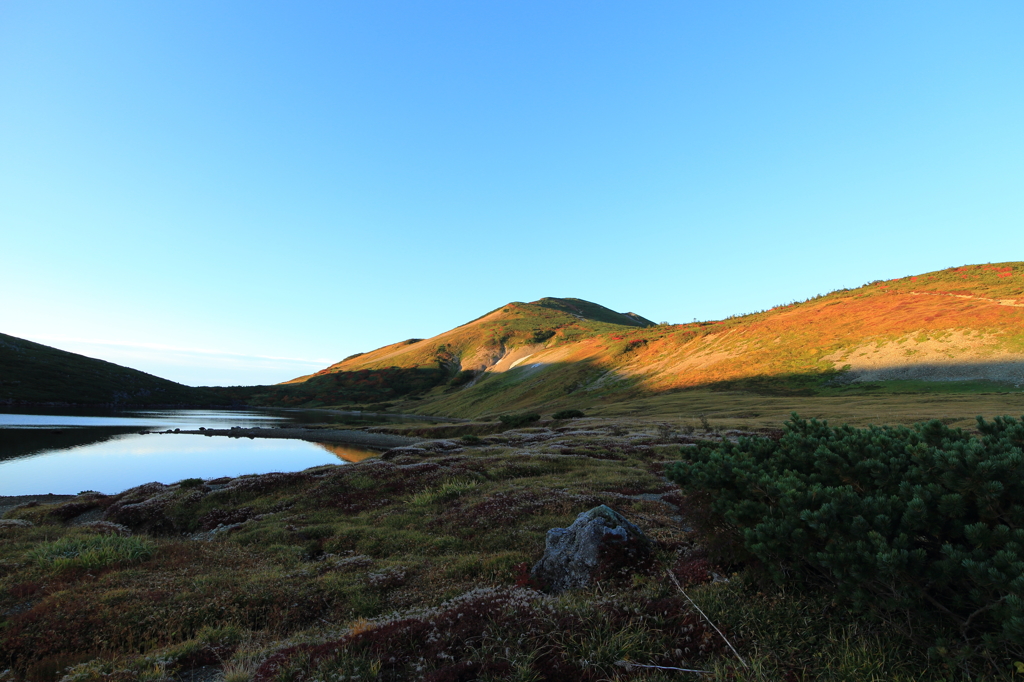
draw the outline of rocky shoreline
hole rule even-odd
[[[184,434],[241,438],[274,438],[291,439],[327,443],[338,443],[354,445],[377,449],[387,449],[410,445],[423,439],[418,439],[388,434],[371,433],[346,429],[318,429],[283,427],[273,428],[255,427],[251,428],[233,427],[229,429],[215,429],[183,430],[179,429],[151,432],[161,434]]]
[[[40,504],[54,504],[64,502],[75,497],[75,495],[59,494],[48,493],[50,494],[27,495],[7,496],[0,496],[0,519],[8,511],[21,505],[34,502]]]

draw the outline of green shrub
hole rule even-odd
[[[781,583],[787,572],[806,578],[827,578],[858,610],[952,618],[967,638],[980,635],[987,646],[1024,647],[1024,422],[1002,416],[989,423],[978,417],[979,438],[935,420],[909,427],[832,428],[825,422],[800,420],[795,414],[779,440],[757,438],[706,444],[683,450],[688,459],[670,466],[667,474],[688,492],[704,497],[718,526],[736,530],[750,554],[761,560]]]
[[[532,339],[533,343],[539,343],[547,340],[551,338],[555,335],[555,331],[551,330],[538,330],[533,332],[533,337]]]
[[[475,370],[462,370],[451,380],[450,384],[452,387],[456,387],[464,385],[470,382],[478,376],[479,372]]]
[[[586,415],[580,410],[574,409],[567,409],[554,413],[553,419],[560,420],[581,418]]]
[[[200,478],[187,478],[179,481],[177,485],[182,488],[192,488],[201,486],[205,483],[204,479]]]
[[[237,625],[227,624],[220,626],[205,626],[199,630],[196,635],[196,639],[205,644],[216,647],[222,647],[235,646],[241,643],[244,638],[244,633]]]
[[[42,544],[29,552],[28,558],[44,568],[59,572],[70,569],[97,570],[113,564],[123,565],[141,562],[151,557],[154,549],[151,543],[135,537],[123,537],[115,535],[80,538],[67,537],[56,541]]]
[[[540,420],[541,416],[536,413],[524,413],[520,414],[501,415],[499,419],[506,428],[517,428],[522,427]]]

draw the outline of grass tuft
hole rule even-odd
[[[138,563],[149,559],[155,550],[151,542],[134,537],[123,537],[116,535],[106,535],[81,538],[66,537],[53,542],[43,544],[31,550],[27,557],[41,567],[56,572],[78,569],[90,571],[97,570],[113,565],[126,565]]]
[[[418,506],[426,506],[437,503],[449,501],[459,497],[476,488],[478,484],[477,481],[470,479],[453,479],[442,483],[439,487],[432,489],[426,489],[412,496],[410,500],[411,504]]]

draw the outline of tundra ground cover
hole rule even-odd
[[[111,497],[88,492],[60,505],[25,506],[9,512],[0,526],[0,669],[14,679],[55,680],[70,667],[69,680],[169,679],[204,668],[232,680],[370,679],[387,680],[582,680],[679,679],[679,673],[636,666],[652,665],[710,670],[712,679],[960,679],[960,669],[893,627],[853,617],[829,595],[800,584],[773,586],[747,565],[713,565],[684,519],[686,503],[662,471],[696,441],[741,435],[674,424],[583,418],[494,433],[483,423],[474,439],[437,439],[354,465],[321,467],[301,472],[142,486]],[[598,504],[609,504],[643,529],[656,544],[655,561],[643,570],[604,581],[591,588],[556,596],[534,589],[527,568],[540,558],[548,528],[569,526],[577,514]],[[49,565],[39,560],[65,545],[79,549],[107,542],[106,537],[138,541],[153,551],[98,565]],[[668,570],[726,633],[750,667],[742,665],[669,579]]]

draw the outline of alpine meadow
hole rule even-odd
[[[1024,2],[693,2],[241,0],[3,0],[0,4],[0,682],[1024,682]]]
[[[1011,679],[1024,652],[1023,422],[1005,415],[1024,413],[1024,263],[963,266],[869,285],[724,320],[665,325],[572,297],[513,302],[431,339],[409,339],[345,359],[313,374],[272,386],[191,389],[126,369],[5,336],[3,347],[7,404],[51,402],[122,405],[163,396],[179,404],[302,408],[326,417],[303,428],[310,440],[335,434],[326,415],[359,412],[371,424],[346,433],[394,437],[375,457],[295,472],[148,484],[111,495],[92,492],[9,503],[1,520],[4,618],[0,635],[8,673],[28,680],[209,679],[549,680],[674,679],[684,668],[715,679]],[[579,588],[558,588],[537,570],[549,529],[570,527],[602,507],[635,525],[643,539],[634,551],[605,542]],[[371,421],[391,414],[423,415],[399,422]],[[228,435],[267,436],[249,428]]]

